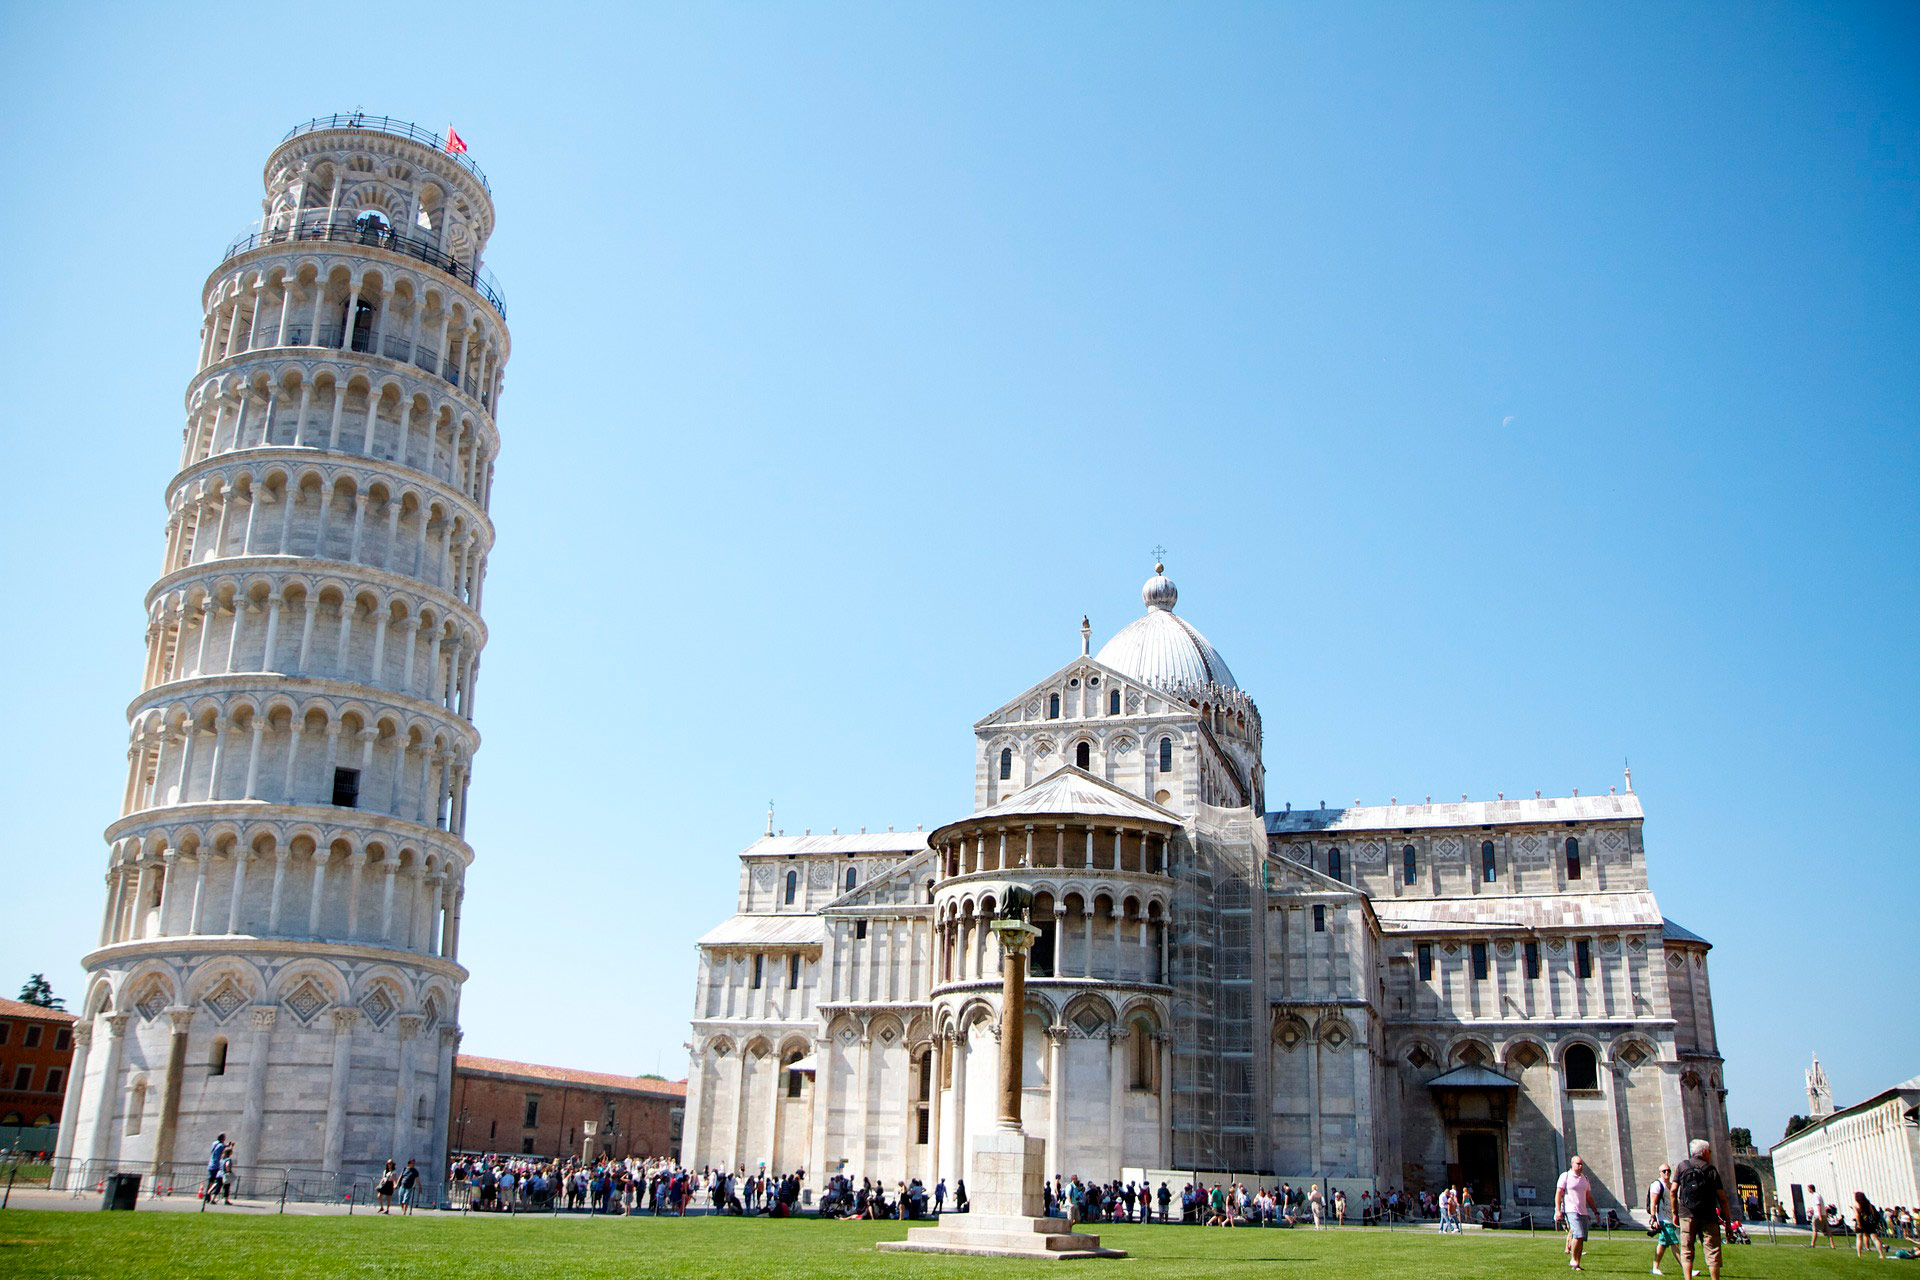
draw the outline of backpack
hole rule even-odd
[[[1715,1170],[1704,1162],[1690,1161],[1684,1163],[1677,1172],[1675,1184],[1676,1199],[1680,1208],[1688,1217],[1710,1216],[1717,1207]]]

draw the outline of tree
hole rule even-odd
[[[1808,1127],[1811,1122],[1809,1116],[1795,1115],[1789,1118],[1786,1127],[1783,1140]]]
[[[50,984],[43,973],[33,973],[21,989],[18,998],[22,1002],[40,1007],[61,1011],[65,1010],[64,1000],[54,995]]]
[[[1730,1138],[1733,1145],[1737,1148],[1750,1148],[1754,1146],[1750,1129],[1743,1127],[1735,1127],[1730,1130]]]

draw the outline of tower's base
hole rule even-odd
[[[1125,1252],[1100,1248],[1099,1237],[1073,1232],[1066,1220],[1039,1216],[1043,1201],[1044,1143],[1011,1126],[974,1135],[971,1172],[975,1184],[972,1203],[982,1211],[944,1218],[939,1226],[911,1229],[905,1241],[880,1242],[877,1247],[887,1251],[943,1253],[1038,1259],[1125,1258]]]
[[[876,1247],[888,1251],[961,1254],[984,1256],[1062,1260],[1089,1258],[1125,1258],[1125,1251],[1100,1248],[1100,1237],[1074,1232],[1066,1221],[1057,1218],[968,1214],[950,1215],[940,1226],[910,1229],[907,1240],[882,1242]]]

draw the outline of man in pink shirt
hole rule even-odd
[[[1592,1186],[1585,1173],[1585,1162],[1581,1156],[1575,1155],[1571,1158],[1569,1170],[1560,1176],[1556,1185],[1555,1197],[1556,1219],[1563,1223],[1568,1236],[1569,1267],[1576,1271],[1583,1271],[1582,1256],[1593,1214]]]

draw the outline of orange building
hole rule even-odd
[[[642,1157],[678,1156],[686,1083],[523,1063],[462,1054],[455,1058],[448,1130],[450,1152],[582,1156],[587,1150],[586,1122],[594,1125],[592,1153]]]
[[[54,1150],[72,1059],[75,1015],[9,999],[0,999],[0,1147],[18,1146],[19,1150]],[[46,1131],[42,1142],[31,1131],[36,1128]]]

